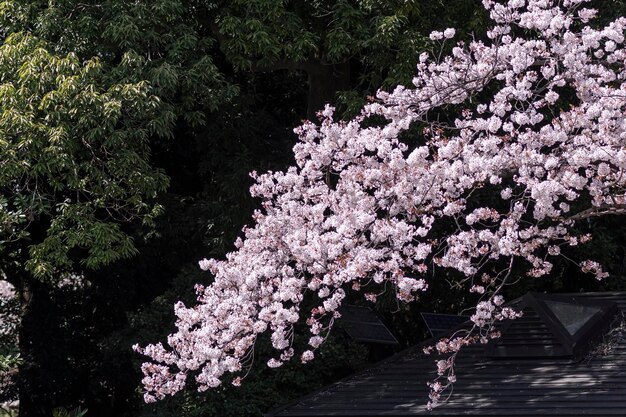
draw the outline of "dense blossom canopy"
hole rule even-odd
[[[517,316],[498,293],[510,277],[514,262],[531,278],[549,274],[562,246],[583,243],[591,236],[575,235],[575,222],[594,216],[625,212],[626,154],[626,78],[624,39],[625,17],[597,30],[587,24],[596,12],[584,7],[584,0],[511,0],[506,3],[483,0],[494,23],[485,40],[456,43],[443,59],[421,54],[412,88],[398,86],[392,93],[382,92],[353,121],[334,121],[332,107],[325,107],[319,126],[309,122],[296,129],[300,141],[293,147],[297,164],[284,172],[252,173],[256,181],[250,192],[262,200],[262,208],[226,260],[202,260],[199,265],[216,276],[211,286],[197,286],[198,304],[189,308],[179,302],[175,307],[178,331],[168,337],[169,348],[159,344],[136,348],[154,360],[143,365],[146,402],[181,391],[188,375],[194,375],[200,390],[220,385],[227,374],[234,374],[233,384],[238,385],[251,360],[256,339],[268,331],[278,355],[267,363],[274,368],[293,357],[294,324],[304,317],[311,331],[310,348],[298,354],[303,363],[311,360],[332,325],[348,289],[361,290],[367,299],[375,300],[380,291],[392,289],[400,300],[411,301],[428,288],[429,272],[438,267],[460,271],[469,290],[479,295],[471,332],[439,343],[432,349],[452,356],[437,363],[440,378],[431,384],[431,405],[436,404],[443,389],[454,381],[453,357],[463,345],[493,336],[493,321]],[[446,48],[455,34],[453,29],[431,33],[431,39]],[[602,280],[606,275],[598,263],[584,259],[579,266]],[[300,310],[306,291],[319,303],[310,311]],[[483,189],[497,194],[488,201],[474,197]],[[458,111],[458,117],[448,124],[441,120],[452,111]]]

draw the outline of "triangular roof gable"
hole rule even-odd
[[[507,358],[568,357],[577,358],[586,353],[586,349],[593,340],[610,322],[609,318],[617,312],[617,305],[613,302],[587,299],[570,295],[552,295],[533,293],[529,293],[522,297],[514,308],[523,311],[523,317],[505,322],[500,328],[502,336],[490,342],[487,347],[488,356],[496,358]],[[528,326],[533,326],[534,332],[528,332]]]

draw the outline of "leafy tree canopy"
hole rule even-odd
[[[83,62],[73,53],[58,55],[52,52],[46,42],[27,34],[12,33],[0,47],[0,203],[2,268],[9,279],[15,279],[14,273],[24,265],[29,272],[40,278],[52,278],[57,269],[73,269],[71,254],[78,252],[84,266],[92,268],[130,256],[136,252],[130,238],[115,221],[140,218],[149,224],[160,209],[149,202],[167,186],[168,180],[164,173],[150,165],[150,137],[167,133],[169,123],[158,98],[150,93],[146,82],[106,84],[101,74],[101,65],[97,57]]]
[[[326,100],[333,100],[337,91],[350,91],[356,85],[367,88],[382,85],[389,87],[410,82],[413,72],[414,57],[428,45],[426,35],[434,23],[439,27],[462,18],[466,20],[463,27],[470,29],[482,24],[482,17],[471,0],[457,0],[453,2],[395,1],[274,1],[270,0],[238,1],[159,0],[151,2],[134,2],[126,0],[88,1],[64,0],[52,3],[45,1],[10,0],[2,3],[0,19],[7,32],[28,30],[53,44],[56,52],[74,52],[83,58],[98,57],[114,66],[124,60],[133,61],[135,72],[129,72],[127,67],[119,76],[149,81],[160,97],[175,104],[171,109],[195,126],[205,122],[204,109],[214,110],[237,94],[238,88],[229,75],[229,67],[239,71],[257,71],[286,70],[307,72],[311,86],[309,116],[321,108]],[[353,75],[350,61],[360,66]],[[359,95],[348,95],[353,101]]]

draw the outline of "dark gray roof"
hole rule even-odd
[[[338,323],[352,339],[359,342],[392,345],[399,345],[398,341],[370,308],[350,305],[346,305],[341,310],[341,317],[338,321]]]
[[[614,332],[612,345],[602,353],[590,353],[581,360],[559,357],[535,358],[490,358],[485,352],[484,345],[475,345],[464,349],[457,359],[456,370],[458,380],[448,401],[428,413],[425,406],[428,400],[427,382],[435,378],[435,356],[422,354],[422,345],[408,349],[354,376],[341,381],[268,414],[275,417],[353,416],[464,415],[531,416],[540,415],[589,415],[593,416],[626,415],[626,340]],[[626,293],[588,293],[575,295],[595,300],[614,301],[622,313],[626,312]],[[542,332],[541,323],[528,316],[528,334]],[[435,338],[423,344],[432,344]]]

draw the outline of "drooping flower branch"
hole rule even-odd
[[[626,19],[620,18],[600,30],[587,25],[596,12],[583,7],[584,0],[511,0],[506,3],[483,0],[495,25],[487,33],[488,41],[459,42],[440,60],[421,54],[412,88],[398,86],[393,92],[382,92],[351,121],[334,121],[331,106],[320,113],[321,125],[308,122],[295,130],[300,140],[294,147],[296,165],[283,172],[253,173],[256,183],[250,190],[263,204],[254,216],[255,226],[245,229],[233,252],[223,260],[201,260],[200,266],[216,278],[210,286],[197,286],[198,300],[195,306],[175,305],[178,331],[168,336],[168,347],[158,344],[135,348],[153,360],[143,365],[146,401],[155,401],[182,389],[189,374],[194,376],[200,390],[218,386],[230,373],[238,385],[251,361],[254,344],[260,334],[268,332],[277,354],[267,365],[278,366],[296,355],[293,345],[294,324],[303,319],[311,329],[310,348],[298,355],[302,362],[310,361],[332,325],[348,289],[361,291],[367,299],[374,300],[382,287],[392,288],[400,301],[412,301],[428,288],[427,273],[437,267],[457,270],[472,292],[480,295],[471,332],[437,344],[436,351],[452,354],[451,359],[438,364],[440,379],[431,384],[431,405],[436,405],[444,388],[454,381],[453,357],[463,345],[493,337],[493,321],[515,317],[498,293],[510,276],[514,262],[525,268],[529,277],[547,276],[564,245],[577,245],[591,238],[574,233],[575,222],[589,217],[626,212],[626,100],[624,32]],[[607,275],[597,263],[585,259],[580,267],[600,279]],[[306,292],[320,303],[311,311],[300,310]],[[433,41],[450,42],[455,30],[432,33]],[[458,110],[458,117],[448,124],[440,116]],[[482,192],[496,194],[490,199],[475,197]],[[411,135],[413,145],[402,140]]]

